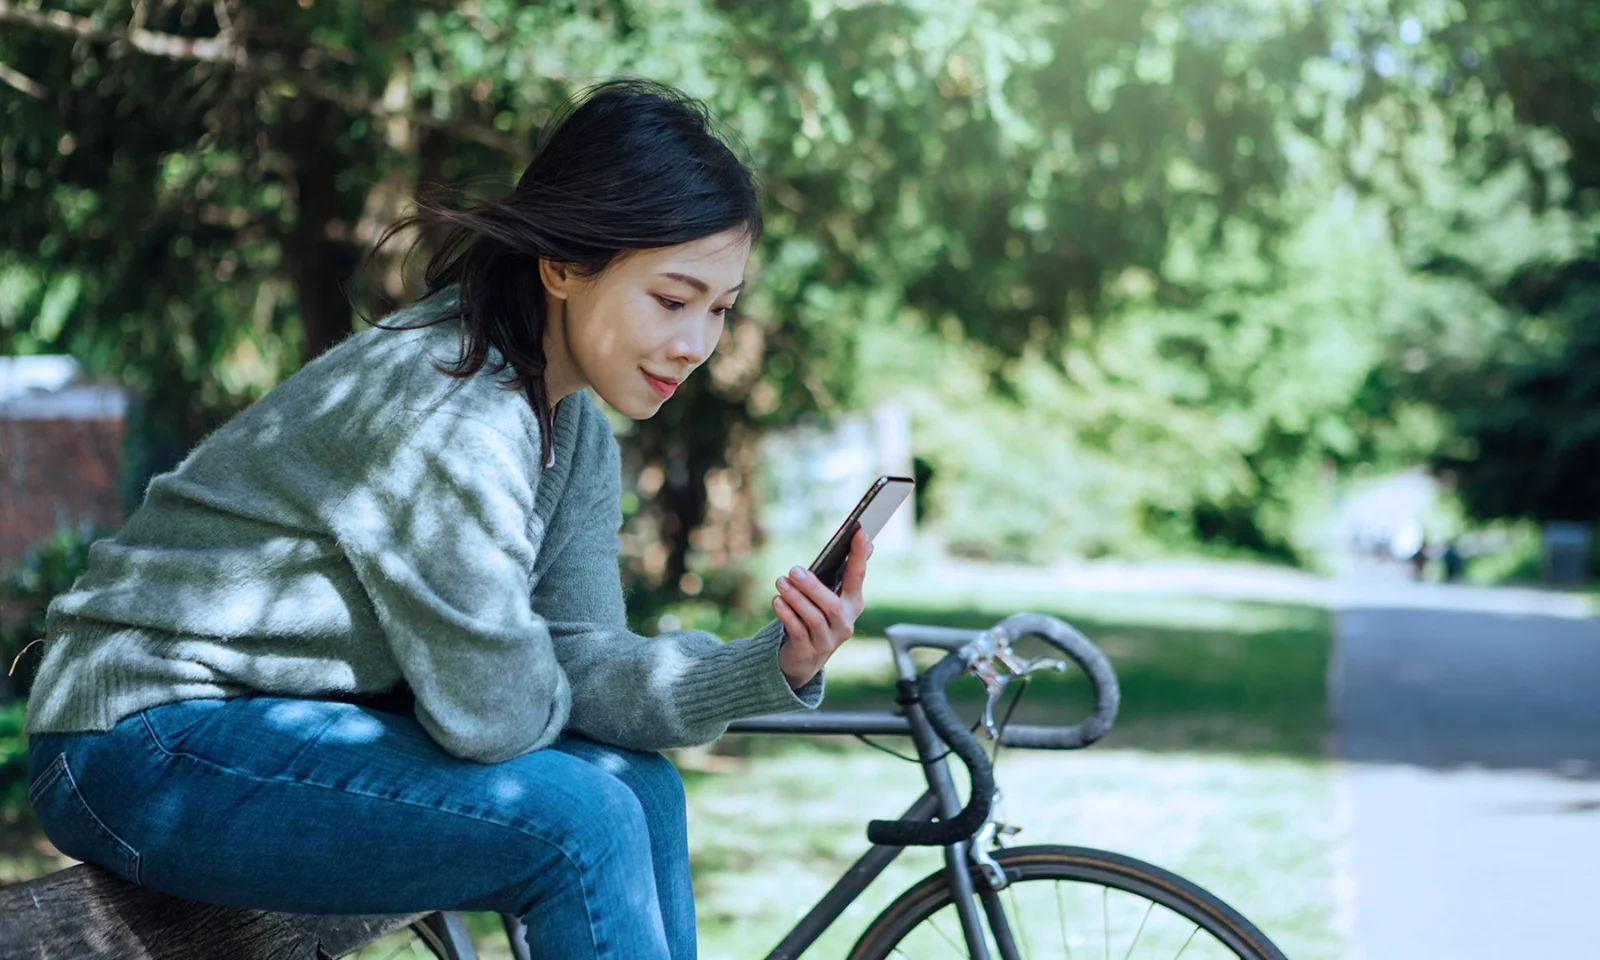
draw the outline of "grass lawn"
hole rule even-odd
[[[1330,766],[1301,760],[1108,750],[1066,755],[1003,751],[997,771],[1005,796],[1000,819],[1024,828],[1014,844],[1065,843],[1115,850],[1173,870],[1222,897],[1258,924],[1291,958],[1336,960],[1344,951],[1333,925],[1335,836]],[[896,816],[922,788],[915,767],[868,748],[795,743],[780,751],[767,744],[715,773],[689,773],[690,834],[703,960],[757,960],[768,951],[868,846],[863,829],[868,818]],[[902,856],[805,956],[841,958],[872,918],[907,885],[941,865],[933,851],[915,849]]]
[[[844,675],[829,680],[829,707],[881,704],[893,677],[886,654],[873,649],[873,638],[894,623],[915,623],[980,629],[1023,609],[1063,617],[1083,632],[1105,652],[1118,675],[1123,700],[1117,723],[1101,747],[1149,750],[1205,750],[1318,758],[1326,754],[1330,732],[1326,684],[1331,638],[1331,614],[1318,607],[1177,597],[1078,595],[1056,589],[985,584],[933,594],[912,577],[894,578],[891,573],[872,590]],[[1088,684],[1076,670],[1064,675],[1036,673],[1017,716],[1019,722],[1076,722],[1088,709]],[[1025,646],[1024,653],[1044,654],[1047,647]],[[964,693],[979,697],[976,684],[967,683]],[[953,700],[964,692],[952,687]]]
[[[882,629],[898,621],[980,628],[1021,609],[1063,615],[1103,647],[1119,674],[1124,702],[1116,728],[1099,746],[1071,753],[1003,751],[997,771],[1006,796],[1000,819],[1024,828],[1013,844],[1064,843],[1105,848],[1154,862],[1209,888],[1253,920],[1296,959],[1341,957],[1346,947],[1335,927],[1335,851],[1338,845],[1331,764],[1324,759],[1328,730],[1325,679],[1331,637],[1328,612],[1316,608],[1175,598],[1087,596],[1057,590],[989,584],[932,593],[914,577],[874,573],[867,614],[829,668],[828,709],[889,709],[892,675]],[[730,736],[712,746],[675,752],[689,795],[691,845],[704,960],[755,960],[765,953],[866,847],[865,821],[896,815],[922,791],[917,767],[847,738]],[[840,957],[873,916],[906,885],[940,865],[936,852],[915,849],[902,856],[806,957]],[[1072,676],[1038,675],[1014,717],[1018,722],[1073,723],[1087,706],[1087,683]],[[25,817],[0,822],[0,883],[12,882],[61,865]],[[953,693],[959,712],[975,717],[981,691],[970,681]],[[485,957],[505,956],[488,916],[478,916]]]
[[[829,667],[828,709],[888,709],[893,675],[882,630],[892,623],[913,623],[980,628],[1021,609],[1062,615],[1103,647],[1118,673],[1124,700],[1117,725],[1099,746],[1077,752],[1002,751],[997,771],[1006,798],[999,818],[1024,828],[1013,844],[1063,843],[1104,848],[1151,861],[1209,888],[1257,923],[1292,957],[1334,959],[1346,950],[1334,923],[1336,826],[1332,765],[1323,757],[1329,731],[1325,682],[1331,633],[1329,614],[1320,608],[1153,597],[1088,597],[1047,590],[984,587],[930,595],[914,578],[876,580],[858,631]],[[761,958],[867,847],[866,820],[893,817],[919,795],[923,786],[917,767],[846,738],[732,736],[707,749],[679,752],[690,799],[691,840],[703,960]],[[914,849],[901,857],[806,956],[842,957],[871,918],[909,883],[942,865],[936,852]],[[1031,684],[1014,718],[1019,722],[1074,723],[1088,707],[1087,685],[1079,675],[1040,674]],[[951,696],[966,717],[976,718],[982,691],[971,681]],[[909,741],[890,739],[887,744],[907,752]]]

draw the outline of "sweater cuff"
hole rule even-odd
[[[815,709],[823,700],[824,678],[822,671],[799,689],[791,688],[778,664],[777,654],[784,637],[784,626],[775,619],[752,637],[728,642],[696,661],[694,674],[686,679],[680,687],[680,718],[691,728],[700,724],[724,724],[751,717]]]

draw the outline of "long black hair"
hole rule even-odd
[[[568,101],[546,127],[532,159],[510,196],[462,202],[457,194],[418,201],[416,213],[395,223],[383,233],[367,262],[399,231],[442,232],[444,237],[425,268],[423,300],[456,285],[459,305],[420,325],[459,319],[463,336],[460,360],[438,368],[449,376],[469,377],[491,363],[491,347],[501,356],[489,372],[513,371],[505,385],[522,390],[539,420],[542,464],[550,461],[553,441],[552,417],[545,379],[546,295],[537,265],[540,258],[567,265],[580,276],[596,277],[626,251],[676,245],[731,230],[743,230],[754,243],[763,228],[754,175],[714,133],[706,105],[669,86],[636,78],[601,82]]]

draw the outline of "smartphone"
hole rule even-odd
[[[876,536],[916,485],[911,478],[896,476],[880,476],[870,487],[808,569],[836,593],[840,592],[846,564],[852,540],[857,529],[864,529],[870,542]]]

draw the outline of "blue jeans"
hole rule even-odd
[[[413,717],[345,703],[264,697],[180,701],[133,714],[107,733],[39,734],[29,744],[31,801],[50,841],[67,855],[103,866],[127,880],[192,900],[257,909],[324,914],[402,913],[435,910],[485,910],[521,916],[527,924],[532,952],[542,960],[690,960],[696,953],[694,910],[688,863],[683,785],[674,767],[664,758],[564,736],[553,747],[490,766],[445,754]]]

